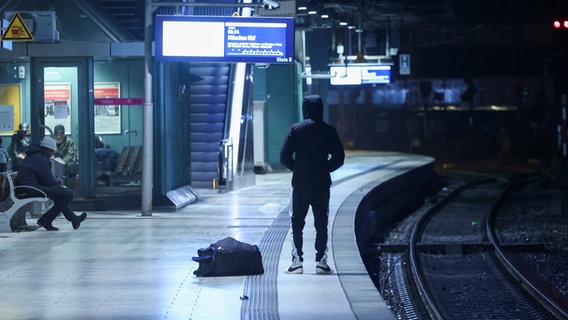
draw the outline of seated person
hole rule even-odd
[[[101,144],[96,144],[95,154],[95,158],[97,162],[97,178],[103,182],[107,186],[111,186],[110,177],[112,173],[115,169],[117,164],[120,157],[119,153],[111,149],[110,146],[103,143],[101,138]]]
[[[8,153],[11,160],[11,171],[18,171],[19,165],[22,161],[25,156],[27,149],[31,143],[30,132],[30,125],[27,123],[21,123],[17,131],[12,135],[11,142],[8,148]]]
[[[103,148],[107,148],[110,149],[110,145],[106,143],[106,142],[101,136],[97,135],[95,135],[95,149]]]
[[[62,159],[65,164],[65,174],[68,178],[77,175],[78,171],[76,160],[76,149],[74,141],[69,137],[67,137],[65,133],[65,129],[63,125],[56,125],[54,129],[54,138],[56,142],[57,148],[56,152],[54,153],[54,157],[58,157]]]
[[[53,175],[50,160],[57,149],[55,140],[49,136],[45,136],[39,146],[32,144],[29,148],[17,174],[17,178],[20,184],[34,187],[44,192],[54,203],[53,207],[50,209],[37,220],[37,224],[49,231],[55,231],[60,230],[51,224],[61,212],[69,222],[71,222],[74,229],[78,229],[82,221],[86,219],[88,213],[84,212],[78,216],[70,209],[69,204],[72,200],[74,196],[73,192],[69,189],[60,185]]]

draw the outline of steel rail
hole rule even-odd
[[[461,192],[469,184],[464,184],[455,189],[440,201],[429,209],[425,213],[417,222],[412,232],[409,243],[409,257],[412,273],[414,275],[414,279],[417,285],[417,290],[422,301],[429,315],[432,319],[443,320],[443,318],[439,310],[431,297],[431,295],[426,287],[425,281],[422,275],[420,263],[418,258],[417,245],[420,235],[427,223],[433,215],[441,209]]]
[[[552,314],[560,319],[568,319],[568,314],[564,309],[551,299],[528,280],[510,261],[506,256],[501,246],[494,228],[494,223],[500,208],[505,201],[510,192],[510,189],[523,183],[534,181],[534,177],[531,177],[509,184],[501,194],[496,204],[491,211],[487,213],[485,224],[485,229],[488,240],[492,245],[494,249],[494,255],[502,268],[508,272],[511,277],[515,279],[522,288],[533,298],[537,301]]]

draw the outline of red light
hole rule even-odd
[[[568,29],[568,20],[554,20],[553,23],[553,27],[556,29]]]

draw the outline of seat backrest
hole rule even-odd
[[[0,202],[6,200],[10,195],[10,184],[8,180],[9,179],[11,179],[11,175],[8,172],[0,174]]]

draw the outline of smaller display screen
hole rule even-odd
[[[356,65],[330,66],[330,73],[332,77],[330,80],[331,85],[353,85],[376,84],[387,84],[391,83],[391,66],[379,65],[363,65],[360,64]]]

